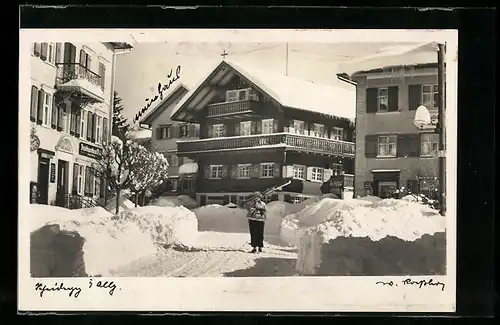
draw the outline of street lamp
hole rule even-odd
[[[414,119],[414,124],[418,129],[423,130],[427,126],[435,126],[434,132],[439,134],[438,154],[439,162],[439,196],[440,214],[444,216],[446,211],[446,205],[445,198],[446,194],[445,177],[445,124],[445,67],[444,63],[445,49],[445,44],[438,44],[437,55],[438,53],[438,99],[437,103],[438,109],[438,114],[437,119],[432,119],[429,111],[426,106],[421,105],[417,108]]]

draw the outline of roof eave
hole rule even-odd
[[[175,97],[180,92],[178,91],[184,90],[185,92],[184,94],[188,92],[188,89],[184,84],[180,83],[176,88],[148,113],[145,117],[140,120],[139,119],[139,123],[145,124],[149,126],[151,126],[154,119],[160,114],[162,110],[160,108],[165,104],[171,99]]]
[[[132,49],[133,47],[132,45],[126,42],[106,42],[115,50],[123,50]]]

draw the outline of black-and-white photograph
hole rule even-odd
[[[433,292],[444,290],[445,284],[427,277],[449,275],[448,238],[450,194],[446,175],[450,175],[446,132],[452,107],[447,107],[447,86],[447,62],[456,56],[446,42],[422,40],[392,41],[361,41],[311,42],[289,39],[245,43],[239,36],[250,31],[238,30],[229,38],[218,41],[168,40],[152,42],[139,34],[112,41],[86,42],[68,37],[58,41],[39,33],[30,39],[29,56],[29,107],[21,107],[30,141],[28,184],[21,184],[29,198],[29,273],[32,278],[116,278],[187,278],[336,277],[407,277],[400,285],[436,287]],[[36,287],[37,295],[63,289],[63,285],[48,283]],[[376,287],[387,287],[389,282],[381,281]]]

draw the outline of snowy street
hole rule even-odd
[[[113,275],[121,276],[158,277],[166,276],[171,277],[211,277],[222,276],[241,277],[264,276],[292,276],[296,274],[295,267],[298,249],[270,244],[266,240],[265,245],[262,253],[250,254],[249,235],[244,233],[201,232],[197,244],[188,252],[171,249],[165,250],[162,254],[141,259],[123,268],[116,270]],[[278,239],[269,238],[272,243]]]

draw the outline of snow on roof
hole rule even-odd
[[[143,129],[145,128],[141,128],[136,130],[131,131],[131,138],[134,139],[144,139],[151,138],[152,132],[151,130]]]
[[[351,119],[355,118],[356,89],[355,85],[338,79],[335,73],[332,73],[332,81],[333,85],[322,84],[308,81],[294,77],[282,75],[278,73],[269,72],[257,67],[246,64],[236,63],[232,60],[226,59],[210,70],[206,77],[201,80],[178,104],[171,113],[171,118],[188,101],[196,91],[209,77],[213,71],[223,63],[225,63],[244,76],[251,82],[271,96],[283,106],[293,108],[315,112],[332,116]]]

